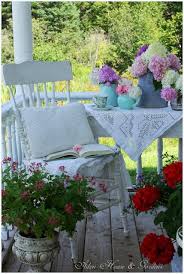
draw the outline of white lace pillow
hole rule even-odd
[[[64,107],[28,108],[20,109],[19,130],[21,137],[22,142],[24,146],[25,154],[27,159],[41,158],[53,153],[61,151],[72,148],[76,144],[90,144],[95,143],[95,140],[87,119],[85,108],[82,104],[78,103],[73,103],[62,106]]]

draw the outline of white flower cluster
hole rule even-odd
[[[142,92],[141,88],[138,86],[132,86],[129,90],[129,96],[134,99],[136,99],[141,96]]]
[[[170,70],[172,69],[168,70],[167,70],[162,80],[162,86],[163,88],[167,87],[171,87],[171,86],[175,85],[176,82],[179,77],[179,73],[174,70]]]
[[[152,57],[156,55],[160,56],[161,57],[166,57],[167,55],[167,49],[159,42],[155,42],[151,44],[150,45],[146,51],[147,52],[144,52],[141,56],[144,62],[148,64]]]
[[[118,82],[119,85],[126,86],[132,86],[133,82],[132,84],[132,81],[126,78],[121,78]]]
[[[183,92],[183,75],[180,75],[177,80],[175,86],[176,90],[179,91]]]

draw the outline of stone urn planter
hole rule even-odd
[[[29,238],[21,236],[19,232],[17,232],[14,237],[15,242],[14,243],[12,249],[13,253],[17,256],[18,260],[23,263],[29,265],[29,269],[28,272],[44,272],[44,265],[45,265],[53,260],[58,253],[60,248],[58,238],[59,233],[56,233],[53,239],[43,238]]]

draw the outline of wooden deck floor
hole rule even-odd
[[[152,216],[148,214],[142,214],[136,217],[133,212],[128,215],[128,220],[130,232],[129,237],[125,237],[122,228],[121,221],[119,215],[119,207],[114,205],[111,209],[107,209],[92,216],[92,218],[88,218],[77,225],[77,247],[79,258],[79,263],[75,265],[72,264],[71,257],[69,240],[64,233],[61,233],[60,238],[61,250],[58,256],[53,263],[46,266],[46,270],[52,272],[171,272],[170,265],[164,266],[153,266],[148,264],[141,256],[139,248],[139,243],[148,232],[160,232],[158,228],[154,226]],[[2,268],[2,272],[27,272],[27,266],[22,264],[16,260],[16,259],[11,252]]]

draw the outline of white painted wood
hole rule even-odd
[[[55,92],[55,82],[52,82],[52,98],[51,103],[53,106],[56,105]]]
[[[11,126],[12,138],[12,149],[13,161],[17,161],[16,162],[18,161],[17,150],[17,145],[15,131],[15,117],[14,119],[13,117]]]
[[[67,81],[67,92],[66,90],[67,96],[67,101],[70,102],[71,101],[70,92],[70,81]]]
[[[23,106],[26,107],[27,105],[26,98],[23,85],[20,85],[22,94],[23,102]]]
[[[28,88],[29,96],[29,104],[32,108],[34,105],[34,100],[33,96],[32,87],[33,86],[29,85],[26,87]]]
[[[13,154],[12,156],[12,141],[11,126],[11,121],[9,118],[7,121],[7,156],[12,158]]]
[[[13,27],[13,33],[14,53],[15,63],[20,63],[26,61],[32,60],[32,27],[31,6],[31,2],[13,1],[12,2],[12,7]]]
[[[162,157],[163,151],[163,140],[162,138],[158,138],[157,141],[157,174],[161,174],[163,165]]]
[[[20,166],[22,163],[22,151],[20,139],[18,132],[18,127],[16,121],[15,122],[15,126],[16,132],[15,130],[16,139],[17,151],[18,165]]]
[[[139,181],[138,180],[139,176],[141,176],[143,172],[142,169],[142,156],[140,156],[137,162],[136,176],[136,180],[137,184]]]
[[[3,69],[4,81],[6,85],[11,85],[30,84],[41,83],[50,82],[65,81],[72,80],[73,76],[72,77],[72,72],[71,65],[69,61],[55,62],[44,62],[28,61],[18,64],[7,64],[3,65]]]
[[[44,94],[45,104],[46,108],[49,104],[48,94],[47,91],[47,86],[45,82],[44,85]]]
[[[26,61],[32,61],[32,53],[33,49],[32,44],[32,25],[31,6],[31,2],[13,1],[12,2],[12,6],[13,28],[13,33],[14,53],[14,57],[15,63],[20,63]],[[21,94],[21,90],[20,86],[16,86],[16,93],[17,95]]]
[[[1,159],[3,159],[7,156],[6,141],[5,142],[6,127],[3,125],[2,124],[1,131],[1,136],[2,140],[1,147]]]
[[[40,107],[41,105],[40,94],[39,89],[39,85],[37,84],[35,84],[36,96],[37,100],[36,98],[36,103],[37,107]]]
[[[178,142],[179,140],[178,145],[178,157],[179,161],[182,161],[183,155],[182,150],[183,152],[183,145],[182,138],[179,138]]]

